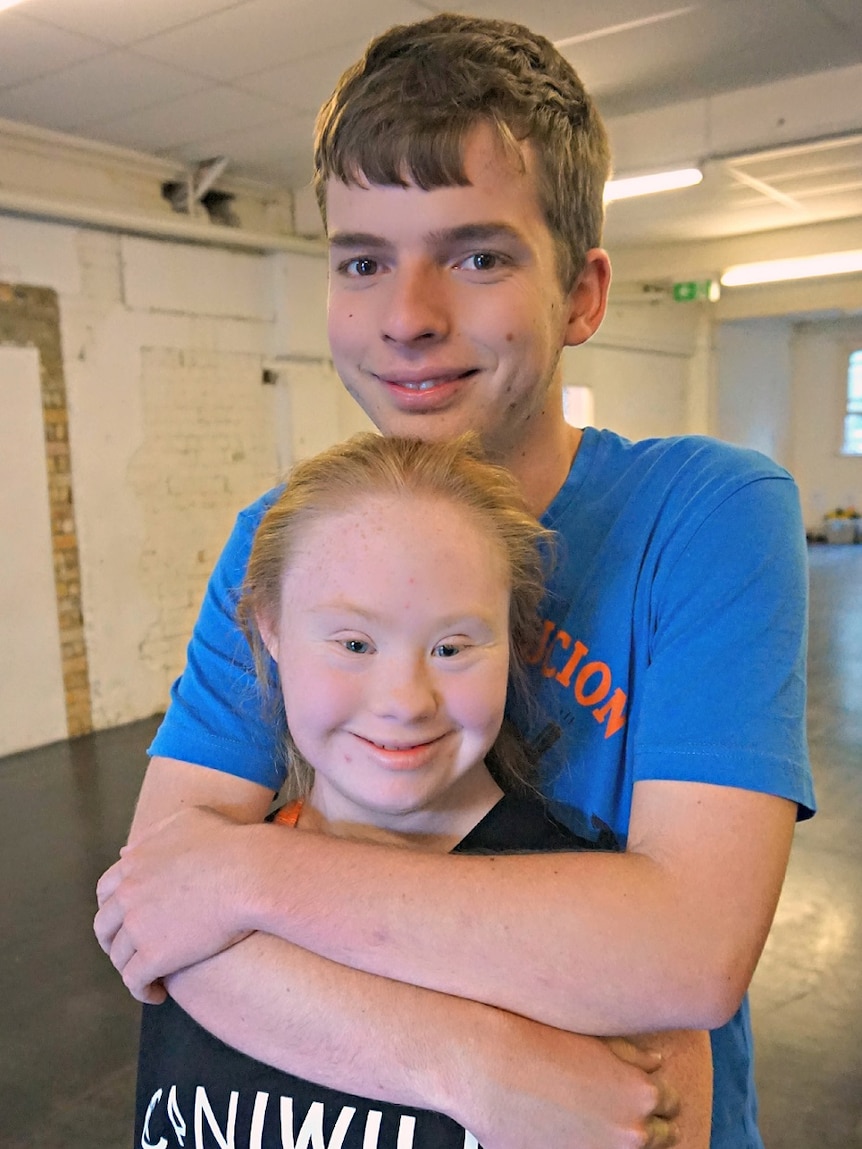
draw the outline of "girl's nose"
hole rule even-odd
[[[376,676],[374,707],[377,714],[403,723],[415,723],[432,716],[437,711],[438,701],[432,678],[423,658],[412,660],[393,660],[385,666],[381,665]]]

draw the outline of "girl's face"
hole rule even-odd
[[[330,831],[348,833],[370,826],[399,833],[462,837],[500,796],[483,763],[503,719],[509,663],[509,579],[501,547],[469,511],[437,496],[368,495],[347,511],[324,515],[302,530],[292,563],[282,579],[282,612],[268,646],[278,664],[289,726],[296,745],[316,772],[308,804]]]

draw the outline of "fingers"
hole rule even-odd
[[[121,927],[117,932],[112,943],[109,955],[112,963],[119,973],[125,977],[125,972],[127,967],[136,954],[136,949],[134,944],[126,931]]]
[[[679,1115],[680,1109],[680,1099],[676,1090],[659,1075],[653,1079],[658,1088],[658,1098],[653,1111],[653,1116],[666,1120],[671,1120]]]
[[[676,1091],[662,1078],[661,1074],[656,1074],[651,1080],[657,1091],[657,1094],[652,1112],[646,1123],[647,1138],[645,1144],[645,1149],[670,1149],[678,1143],[680,1132],[679,1127],[674,1119],[678,1116],[680,1109],[680,1099]]]
[[[96,890],[98,903],[100,907],[111,897],[112,897],[122,880],[121,864],[119,861],[115,863],[102,875],[97,884]]]
[[[646,1047],[643,1048],[635,1044],[631,1040],[621,1037],[611,1037],[604,1040],[610,1050],[621,1060],[647,1073],[653,1073],[662,1066],[662,1054]]]
[[[98,881],[96,891],[99,908],[94,918],[93,927],[98,943],[121,975],[124,983],[134,998],[144,1004],[161,1004],[168,996],[161,982],[150,980],[152,975],[148,974],[129,934],[124,928],[125,913],[116,894],[124,878],[122,855],[129,847],[124,847],[121,853],[121,859],[109,868]]]
[[[140,955],[133,953],[122,969],[122,979],[127,989],[134,998],[143,1004],[161,1004],[166,998],[167,994],[161,982],[150,980],[151,974],[146,970]]]
[[[151,981],[151,975],[144,967],[144,963],[130,935],[123,927],[122,914],[110,900],[98,912],[94,920],[94,930],[100,945],[122,977],[124,983],[134,997],[141,1002],[157,1004],[164,1000],[166,993],[159,983]]]
[[[664,1073],[659,1071],[662,1067],[662,1056],[657,1052],[639,1047],[629,1040],[621,1038],[611,1038],[606,1042],[614,1053],[622,1060],[648,1074],[648,1087],[651,1095],[647,1103],[650,1107],[643,1126],[645,1139],[643,1143],[644,1149],[670,1149],[679,1142],[680,1130],[676,1120],[680,1111],[680,1098],[676,1089],[667,1081]]]
[[[137,999],[144,1004],[160,1005],[167,999],[167,993],[163,985],[159,982],[154,982],[145,988],[142,996]]]
[[[100,907],[94,918],[93,929],[100,946],[105,953],[110,955],[115,938],[123,923],[123,913],[119,906],[112,900],[100,903]]]
[[[676,1123],[656,1117],[649,1120],[647,1127],[647,1139],[644,1145],[644,1149],[671,1149],[679,1142],[679,1129]]]

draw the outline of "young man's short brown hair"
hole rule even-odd
[[[599,114],[573,68],[547,39],[516,23],[446,13],[413,24],[393,27],[371,42],[362,58],[346,72],[318,116],[315,140],[315,189],[324,219],[326,182],[336,178],[347,184],[414,185],[424,189],[467,185],[463,164],[464,139],[480,122],[492,125],[504,145],[523,163],[518,144],[529,140],[536,152],[540,202],[557,248],[561,283],[568,291],[583,267],[586,251],[600,244],[603,221],[603,191],[610,164],[607,136]]]

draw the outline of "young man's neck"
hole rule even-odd
[[[541,516],[552,502],[565,482],[581,443],[582,431],[569,425],[562,420],[553,429],[551,436],[544,435],[540,441],[524,443],[509,456],[496,460],[508,468],[518,481],[529,508],[536,516]]]

